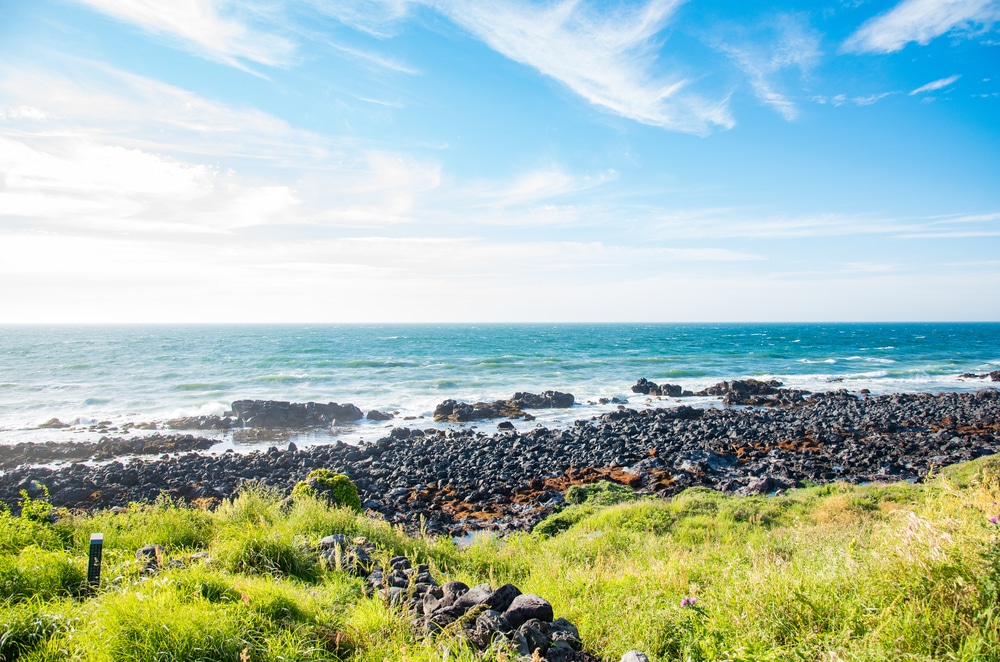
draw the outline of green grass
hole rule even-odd
[[[613,661],[634,647],[656,660],[955,660],[1000,662],[1000,530],[989,518],[1000,516],[1000,458],[992,457],[945,469],[925,483],[860,486],[837,484],[792,490],[780,496],[739,498],[695,488],[669,501],[638,499],[618,486],[601,484],[573,489],[567,507],[529,532],[499,540],[483,538],[461,551],[449,539],[407,535],[388,524],[303,494],[292,500],[265,489],[250,489],[211,512],[183,506],[165,499],[116,513],[47,516],[15,517],[0,511],[0,661],[225,660],[482,660],[457,640],[429,640],[410,629],[407,615],[363,594],[362,581],[319,562],[314,546],[323,535],[342,533],[374,542],[383,561],[399,553],[431,566],[439,581],[513,583],[552,602],[556,614],[576,623],[588,650]],[[94,531],[106,533],[102,585],[95,591],[84,586],[87,540]],[[145,544],[162,544],[167,567],[151,575],[134,555]],[[681,606],[684,598],[695,598],[695,606]]]

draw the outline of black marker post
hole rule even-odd
[[[96,588],[100,582],[103,542],[103,533],[92,533],[90,537],[90,542],[88,572],[87,580],[91,586]]]

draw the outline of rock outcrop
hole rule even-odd
[[[498,418],[504,418],[533,420],[533,416],[523,410],[528,409],[567,408],[574,406],[575,400],[574,395],[555,391],[546,391],[540,394],[518,392],[510,399],[491,402],[464,403],[451,399],[444,401],[435,408],[434,421],[467,422],[471,421]]]
[[[696,392],[682,389],[680,385],[666,384],[661,385],[641,377],[630,389],[635,393],[658,396],[677,397],[706,396],[721,396],[724,405],[778,406],[791,406],[803,402],[804,396],[809,395],[809,391],[779,388],[784,385],[777,380],[761,381],[751,378],[743,380],[724,381]]]
[[[241,426],[260,428],[289,428],[300,429],[329,426],[334,423],[353,422],[363,418],[363,412],[353,404],[341,405],[335,402],[325,404],[312,402],[302,403],[293,403],[281,401],[261,400],[240,400],[232,403],[233,418]]]

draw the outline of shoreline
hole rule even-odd
[[[466,325],[274,326],[246,327],[6,328],[1,341],[10,360],[0,367],[0,443],[59,441],[97,441],[106,433],[97,428],[155,423],[161,429],[169,419],[222,413],[238,398],[325,402],[330,399],[397,414],[397,419],[431,414],[436,404],[447,398],[472,402],[523,391],[553,389],[573,393],[582,402],[617,396],[634,400],[628,389],[637,377],[671,381],[695,392],[723,379],[779,379],[791,388],[816,392],[845,387],[855,392],[867,387],[873,394],[975,390],[982,381],[961,378],[962,373],[986,373],[1000,369],[1000,324],[775,324],[691,325],[649,324],[496,326]],[[336,436],[348,442],[377,439],[392,430],[382,425],[365,423],[336,430]],[[53,417],[74,425],[73,430],[37,430]],[[548,419],[544,425],[573,423]],[[291,439],[301,447],[311,441]]]
[[[273,446],[265,452],[209,454],[185,451],[182,444],[156,459],[115,459],[100,465],[77,463],[55,469],[22,465],[5,471],[0,500],[16,510],[22,488],[37,499],[44,483],[54,505],[87,510],[122,507],[132,501],[151,502],[162,492],[184,502],[207,506],[235,495],[243,484],[254,481],[286,493],[312,469],[323,467],[350,475],[368,511],[393,523],[438,534],[462,535],[475,530],[507,531],[526,530],[561,506],[562,494],[569,485],[605,479],[628,485],[640,493],[667,498],[689,487],[701,486],[733,494],[768,494],[810,483],[921,480],[935,468],[1000,452],[1000,391],[989,387],[973,393],[903,394],[863,397],[842,390],[812,395],[794,406],[699,408],[681,406],[640,410],[628,405],[560,428],[503,429],[490,434],[468,427],[426,430],[399,426],[377,441],[360,446],[339,442],[302,448]],[[162,435],[160,441],[172,443],[185,435]],[[187,435],[186,443],[197,446],[206,440]]]

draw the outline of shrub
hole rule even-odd
[[[324,468],[311,471],[304,481],[299,482],[292,490],[293,498],[305,496],[309,496],[326,499],[332,505],[341,505],[359,512],[363,509],[356,487],[346,475],[337,473]]]
[[[19,502],[20,511],[20,516],[24,519],[41,523],[47,523],[52,521],[53,517],[53,508],[49,500],[49,493],[48,488],[44,485],[38,484],[41,490],[43,495],[41,499],[32,499],[26,490],[21,490],[20,493],[21,498]]]

